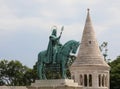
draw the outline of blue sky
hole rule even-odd
[[[94,29],[96,33],[97,39],[100,45],[103,41],[109,42],[108,43],[108,58],[113,59],[120,55],[120,47],[119,49],[120,43],[119,41],[120,37],[120,1],[118,0],[0,0],[0,59],[14,60],[18,60],[22,62],[23,64],[28,66],[31,67],[34,65],[37,60],[37,54],[41,51],[46,49],[47,47],[49,35],[50,35],[52,30],[51,29],[53,25],[57,26],[58,31],[58,35],[60,34],[60,30],[63,25],[64,25],[64,30],[61,39],[61,43],[63,44],[67,41],[72,39],[74,40],[81,41],[82,33],[84,26],[87,12],[86,9],[90,7],[90,13],[92,20]]]

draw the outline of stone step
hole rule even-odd
[[[70,79],[55,79],[53,80],[36,80],[35,83],[32,83],[31,86],[37,86],[39,87],[42,86],[40,87],[45,86],[79,86],[78,83],[75,83],[74,80]]]

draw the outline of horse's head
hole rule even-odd
[[[74,41],[72,45],[72,53],[74,53],[75,54],[79,45],[80,45],[80,43],[76,41]]]
[[[59,55],[59,52],[67,56],[71,55],[70,54],[70,52],[74,54],[75,54],[79,45],[79,42],[78,42],[74,40],[71,40],[67,42],[63,45],[58,53]]]

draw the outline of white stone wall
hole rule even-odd
[[[27,89],[26,86],[0,86],[0,89]]]
[[[94,66],[83,66],[85,67],[82,66],[80,67],[72,68],[71,71],[72,78],[73,78],[75,82],[79,82],[77,83],[85,88],[83,89],[109,89],[109,69],[104,68],[106,67]],[[85,80],[85,75],[87,77]],[[86,83],[88,84],[85,84]]]

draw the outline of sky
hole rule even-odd
[[[63,45],[66,41],[72,40],[81,41],[82,33],[84,28],[85,20],[86,20],[87,8],[91,9],[90,10],[90,14],[92,21],[93,25],[99,45],[103,42],[108,42],[108,58],[113,60],[118,56],[120,55],[120,41],[119,43],[120,35],[120,0],[0,0],[0,60],[4,59],[11,60],[18,60],[25,65],[29,67],[33,66],[37,60],[37,56],[39,52],[47,49],[48,41],[49,41],[49,37],[52,31],[52,26],[57,26],[57,35],[59,36],[61,29],[62,26],[64,26],[64,30],[60,40]]]

